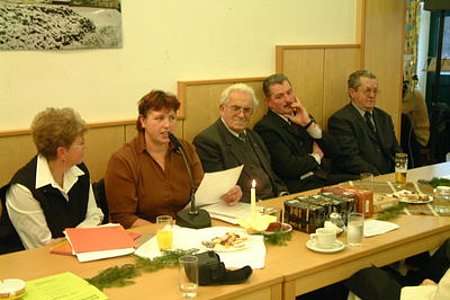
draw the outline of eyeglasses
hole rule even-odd
[[[243,107],[235,105],[229,105],[225,104],[223,105],[230,109],[233,113],[238,114],[239,114],[242,110],[245,115],[251,115],[253,111],[253,108],[251,107]]]
[[[380,90],[376,89],[366,88],[360,91],[366,95],[369,95],[373,93],[375,96],[379,94],[380,94]]]

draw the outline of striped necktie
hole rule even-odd
[[[244,143],[246,143],[246,134],[244,133],[239,133],[238,136],[240,140]]]
[[[371,113],[370,113],[366,111],[364,115],[366,122],[369,128],[372,132],[375,132],[375,129],[374,124],[373,124],[371,119],[372,117]]]

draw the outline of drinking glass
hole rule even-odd
[[[400,185],[406,184],[407,172],[408,161],[408,157],[406,153],[396,153],[395,158],[395,178],[396,184],[402,184]]]
[[[158,245],[161,250],[169,250],[172,248],[173,240],[173,218],[169,215],[161,215],[156,218],[157,230],[157,239]]]
[[[362,187],[369,190],[373,192],[373,174],[368,172],[365,172],[360,174],[360,179],[361,187]]]
[[[361,245],[362,243],[364,231],[364,215],[361,213],[351,212],[353,213],[349,213],[348,217],[347,232],[347,242],[348,246],[352,247],[356,247]]]
[[[197,296],[198,282],[199,279],[198,274],[198,257],[191,255],[186,255],[179,258],[179,289],[182,297],[187,298],[193,298]]]

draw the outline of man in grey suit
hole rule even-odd
[[[329,132],[335,137],[341,148],[341,157],[333,162],[334,169],[354,174],[359,174],[363,172],[369,172],[375,175],[383,174],[393,172],[395,168],[395,153],[401,151],[395,135],[393,123],[390,115],[384,111],[375,107],[378,90],[378,84],[376,76],[371,72],[367,70],[358,70],[350,75],[348,79],[348,92],[351,102],[335,113],[330,118],[328,124]]]
[[[268,152],[260,136],[255,132],[247,127],[253,112],[258,103],[253,90],[250,86],[240,83],[229,86],[222,92],[219,106],[220,112],[220,117],[217,121],[197,135],[193,141],[205,171],[210,172],[223,170],[241,165],[245,165],[237,184],[241,187],[243,194],[241,201],[246,202],[250,202],[250,190],[253,178],[257,182],[256,195],[258,199],[265,199],[279,196],[287,194],[287,189],[283,182],[274,174],[271,168],[270,157]]]

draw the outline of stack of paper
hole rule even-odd
[[[397,224],[390,222],[378,220],[369,219],[364,221],[364,236],[366,237],[370,237],[386,233],[393,230],[398,229],[400,226]]]
[[[133,239],[124,229],[121,225],[114,224],[109,226],[103,226],[87,228],[66,228],[65,233],[66,237],[70,244],[73,254],[76,255],[80,262],[84,262],[106,258],[125,255],[133,253],[135,250],[135,243]]]
[[[233,224],[238,224],[237,219],[247,217],[250,213],[250,203],[243,203],[239,202],[235,205],[231,206],[222,201],[215,204],[205,206],[202,208],[209,212],[210,216],[215,219],[221,220]]]
[[[106,300],[108,297],[94,286],[73,273],[67,272],[60,274],[49,276],[26,282],[26,292],[23,298],[24,300],[65,299],[69,300],[88,299]]]

